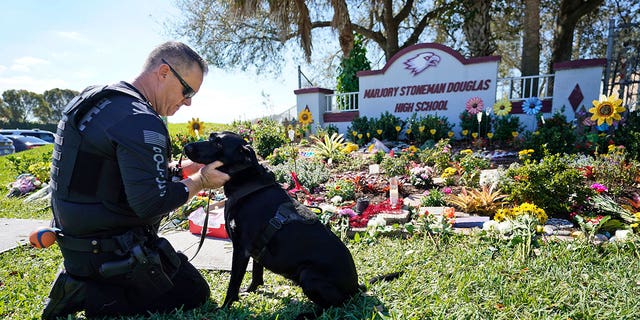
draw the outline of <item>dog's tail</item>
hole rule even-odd
[[[405,272],[402,271],[398,271],[400,272],[394,272],[378,276],[372,278],[367,282],[371,285],[381,281],[390,281],[394,280],[398,278]]]

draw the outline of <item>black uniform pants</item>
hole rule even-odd
[[[178,309],[187,310],[196,308],[204,304],[210,298],[210,288],[207,282],[196,268],[190,263],[184,254],[177,253],[181,260],[180,266],[172,279],[174,287],[161,295],[151,298],[142,296],[133,288],[129,280],[112,278],[107,281],[78,278],[80,280],[85,280],[88,284],[85,302],[85,313],[87,317],[108,316],[117,316],[154,313],[166,313]]]

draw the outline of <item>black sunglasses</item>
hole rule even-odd
[[[185,99],[189,99],[193,97],[196,93],[187,83],[179,74],[166,60],[162,58],[161,61],[169,67],[171,72],[172,72],[180,82],[183,87],[183,92],[182,92]]]

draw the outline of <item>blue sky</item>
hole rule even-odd
[[[55,88],[70,89],[80,91],[88,85],[113,83],[121,80],[130,81],[138,74],[147,55],[157,44],[172,39],[162,26],[181,14],[171,0],[52,1],[42,0],[3,1],[3,17],[0,21],[0,92],[10,89],[23,89],[39,93]],[[199,93],[193,98],[191,107],[184,106],[168,121],[175,123],[186,122],[194,116],[206,122],[227,123],[239,119],[249,119],[286,110],[296,102],[293,92],[297,87],[296,66],[288,66],[277,79],[247,73],[227,72],[212,67],[206,77]],[[270,96],[268,102],[262,95],[262,91]]]

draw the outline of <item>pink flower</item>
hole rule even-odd
[[[471,97],[466,103],[466,110],[467,110],[469,114],[473,115],[478,114],[478,113],[483,111],[484,105],[484,104],[481,98],[477,97]]]
[[[595,183],[591,185],[591,189],[595,190],[598,193],[607,192],[608,190],[608,188],[607,187],[603,185],[598,183]]]
[[[447,194],[447,195],[452,193],[452,189],[450,187],[446,187],[442,189],[443,193],[446,194]]]

